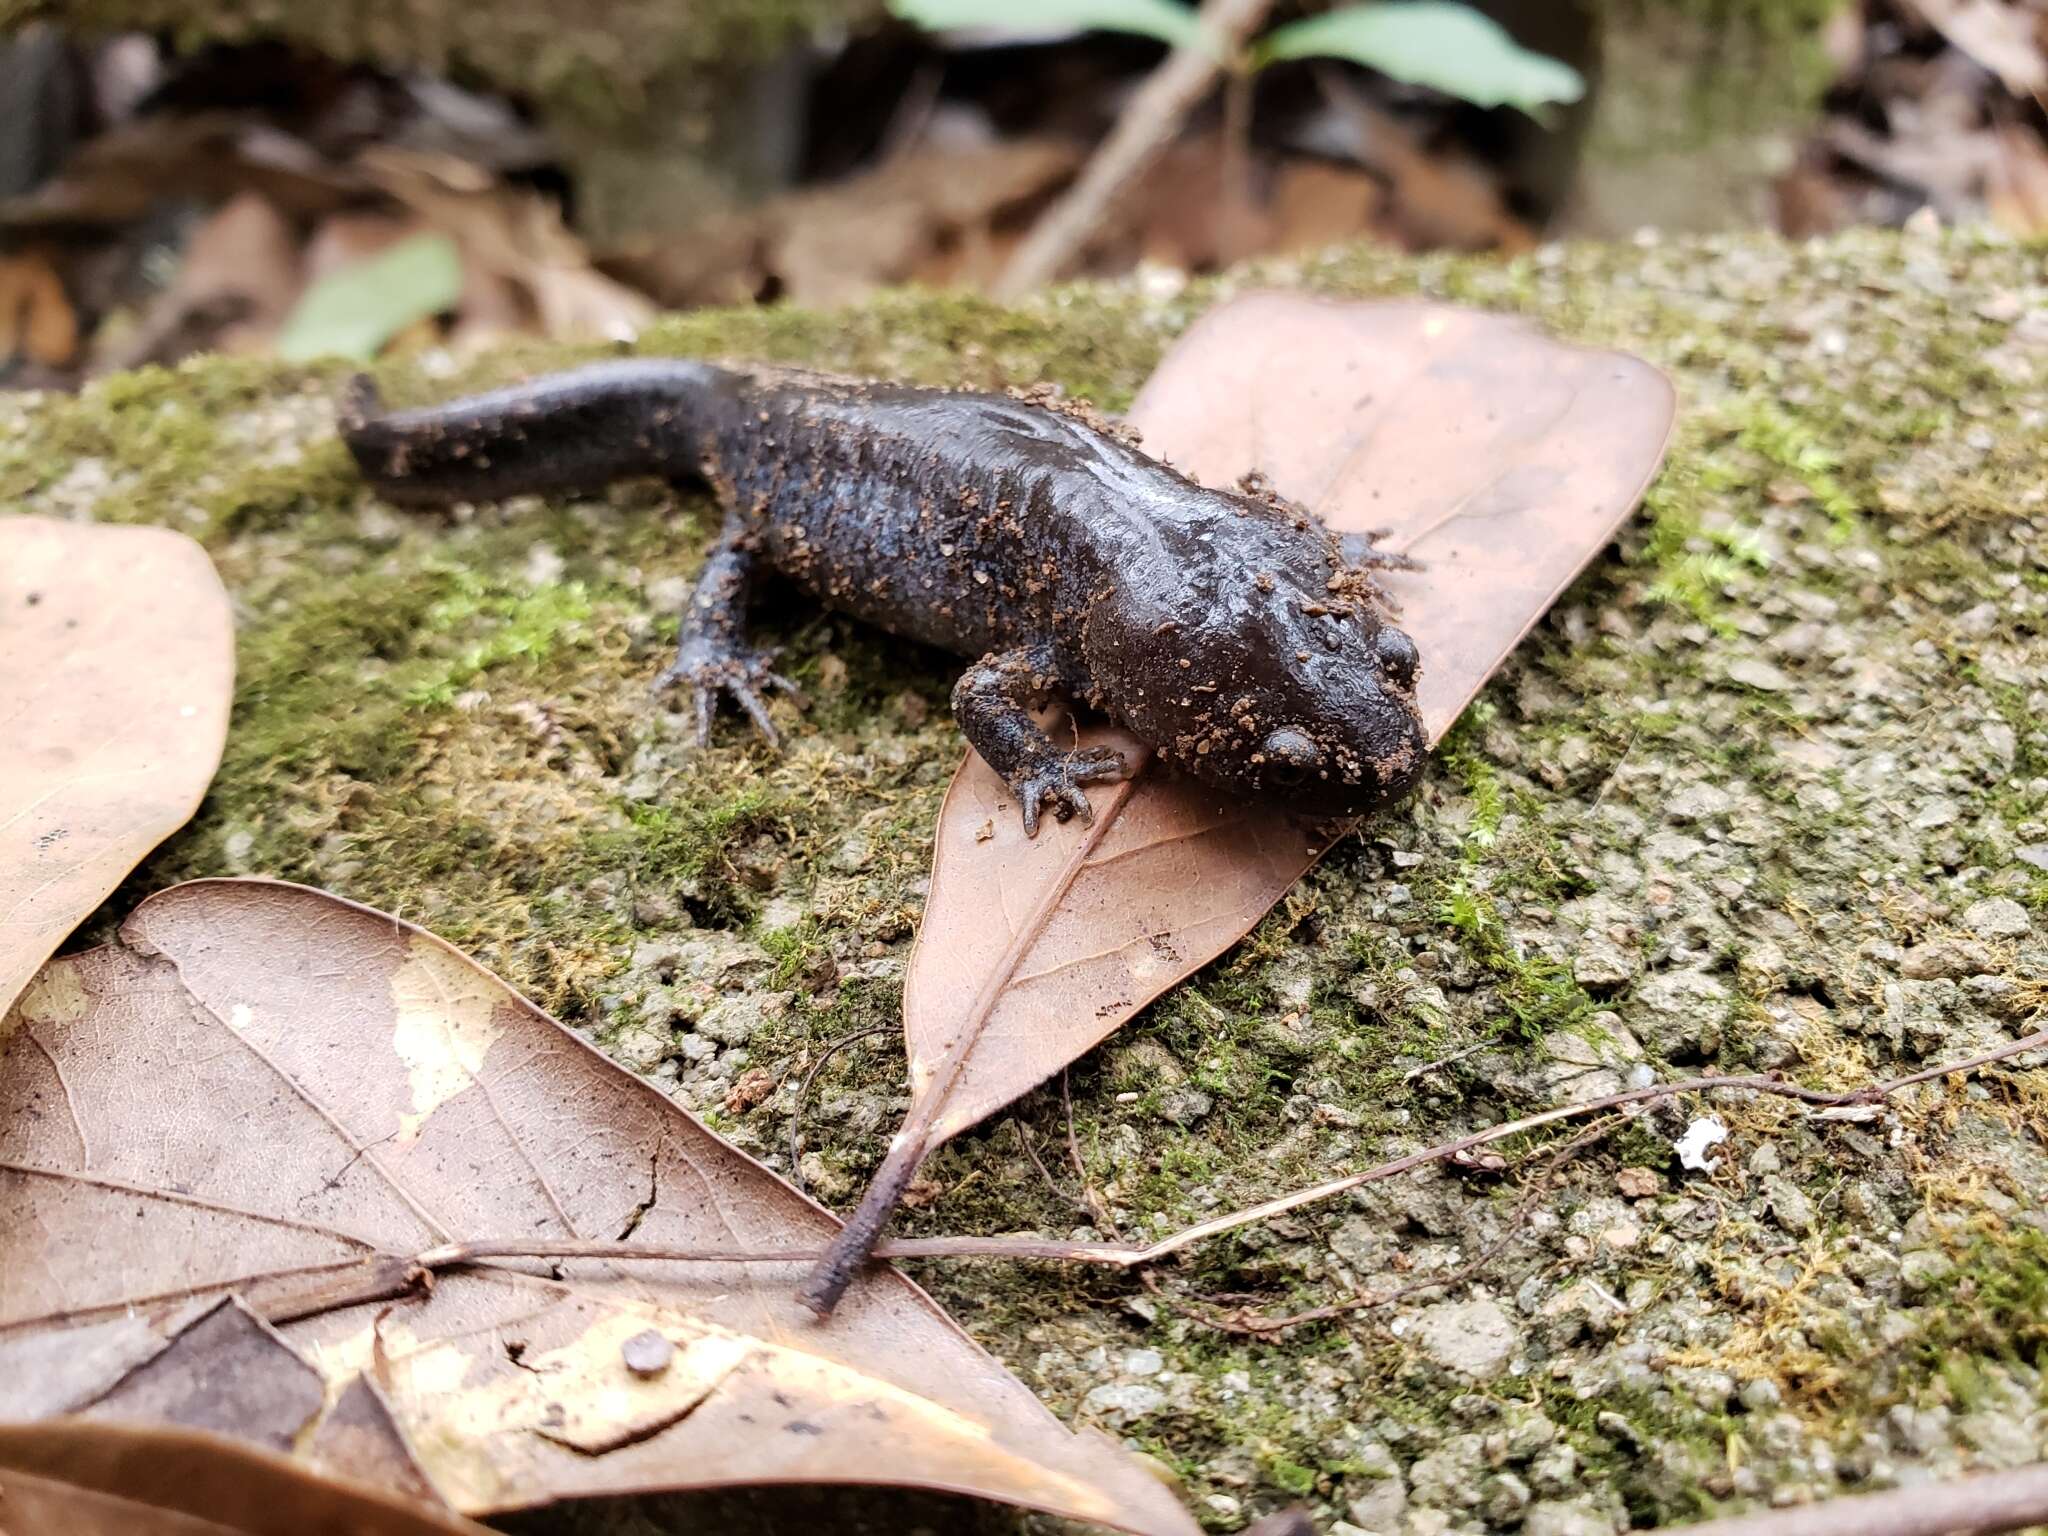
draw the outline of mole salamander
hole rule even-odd
[[[745,635],[745,610],[756,573],[770,567],[831,608],[974,660],[952,692],[953,711],[967,739],[1017,794],[1026,832],[1035,837],[1042,812],[1091,819],[1083,785],[1124,777],[1127,765],[1113,748],[1062,749],[1030,713],[1056,693],[1113,717],[1169,763],[1204,782],[1320,816],[1364,814],[1407,793],[1423,770],[1427,744],[1415,705],[1416,646],[1388,620],[1370,569],[1403,563],[1362,543],[1352,561],[1321,522],[1247,481],[1236,492],[1207,489],[1137,449],[1134,439],[1086,411],[1035,397],[925,389],[791,372],[650,359],[602,363],[422,410],[383,412],[367,379],[358,379],[342,411],[341,432],[367,479],[391,501],[433,505],[540,492],[589,492],[626,475],[709,482],[725,509],[723,528],[682,617],[680,653],[659,681],[692,689],[699,741],[708,741],[716,698],[728,694],[774,743],[763,690],[790,687]]]

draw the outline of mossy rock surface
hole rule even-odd
[[[340,0],[313,6],[277,0],[0,0],[0,37],[32,21],[50,21],[86,39],[139,30],[165,35],[179,50],[277,40],[346,63],[372,64],[400,74],[423,72],[512,94],[529,102],[554,141],[576,187],[575,220],[583,236],[600,246],[686,227],[785,186],[796,170],[808,40],[871,23],[882,14],[880,0],[596,0],[567,7],[548,0],[501,0],[476,6],[457,0]]]
[[[1346,253],[1241,279],[1357,296],[1422,294],[1523,312],[1571,338],[1632,348],[1672,370],[1684,408],[1670,460],[1644,511],[1519,650],[1454,734],[1415,801],[1339,847],[1251,937],[1072,1071],[1072,1130],[1091,1184],[1125,1234],[1164,1231],[1347,1169],[1649,1075],[1776,1068],[1815,1086],[1849,1086],[1993,1048],[2037,1026],[2048,990],[2048,310],[2042,250],[1970,236],[1858,236],[1797,248],[1762,239],[1543,251],[1509,264]],[[877,1027],[821,1071],[801,1112],[802,1175],[828,1201],[851,1200],[905,1106],[894,1016],[941,792],[963,748],[946,712],[950,660],[780,600],[762,618],[808,701],[777,704],[791,747],[778,758],[729,721],[708,753],[648,690],[717,519],[708,499],[649,486],[430,518],[384,507],[357,485],[331,431],[340,372],[204,361],[100,382],[78,399],[0,397],[0,503],[24,513],[166,523],[204,541],[234,594],[241,644],[237,708],[223,769],[198,818],[141,869],[88,935],[154,888],[192,876],[249,873],[313,882],[444,934],[766,1161],[785,1169],[801,1079],[822,1046]],[[2048,1451],[2048,1089],[2038,1068],[1914,1089],[1879,1119],[1816,1121],[1781,1099],[1679,1103],[1618,1122],[1544,1185],[1545,1150],[1514,1143],[1508,1172],[1431,1171],[1213,1243],[1142,1284],[1046,1266],[923,1265],[918,1277],[1055,1409],[1158,1456],[1217,1530],[1295,1498],[1358,1530],[1586,1532],[2034,1458]],[[1068,288],[1010,310],[962,297],[890,295],[844,314],[708,313],[664,322],[646,350],[776,359],[938,383],[1059,384],[1115,409],[1226,283]],[[1073,1229],[1085,1224],[1056,1088],[939,1154],[902,1222],[917,1233]],[[1465,1271],[1477,1274],[1273,1338],[1239,1338],[1183,1315],[1202,1296],[1272,1315]],[[565,360],[540,350],[499,354],[452,378],[393,366],[386,393],[412,401]],[[1672,1142],[1708,1113],[1730,1132],[1711,1173],[1681,1169]]]
[[[560,105],[580,105],[593,115],[629,116],[649,82],[673,70],[758,62],[817,28],[873,15],[879,7],[854,0],[591,0],[573,7],[533,0],[467,6],[459,0],[337,0],[314,6],[279,0],[0,0],[0,29],[38,18],[55,21],[88,37],[137,30],[165,33],[181,47],[281,39],[343,61],[455,73]]]

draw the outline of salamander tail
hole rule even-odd
[[[690,361],[645,359],[595,365],[540,381],[416,410],[387,411],[372,380],[359,374],[347,387],[338,406],[338,430],[366,479],[388,500],[425,505],[491,500],[526,493],[594,491],[617,479],[636,476],[689,477],[697,472],[714,416],[729,398],[734,377],[720,368]]]

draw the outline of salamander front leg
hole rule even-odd
[[[744,633],[749,588],[757,556],[752,536],[740,518],[728,516],[719,541],[707,561],[682,616],[680,645],[675,662],[655,681],[657,692],[680,683],[692,689],[698,744],[708,746],[717,699],[722,692],[738,703],[772,747],[781,743],[768,713],[762,691],[773,688],[795,693],[795,685],[771,668],[775,652],[748,646]]]
[[[1062,752],[1039,726],[1029,712],[1059,688],[1053,655],[1048,647],[1032,647],[983,657],[958,680],[952,698],[954,714],[969,742],[1018,796],[1026,836],[1037,836],[1042,808],[1049,807],[1060,822],[1078,814],[1085,825],[1093,818],[1082,784],[1122,779],[1129,773],[1121,752],[1103,746]]]

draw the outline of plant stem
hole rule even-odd
[[[1273,0],[1205,0],[1198,15],[1204,43],[1176,49],[1142,84],[1116,124],[1067,193],[1046,212],[1023,241],[994,285],[994,296],[1009,300],[1056,279],[1092,236],[1115,200],[1171,143],[1188,113],[1201,101],[1224,70],[1231,67],[1267,15]]]

